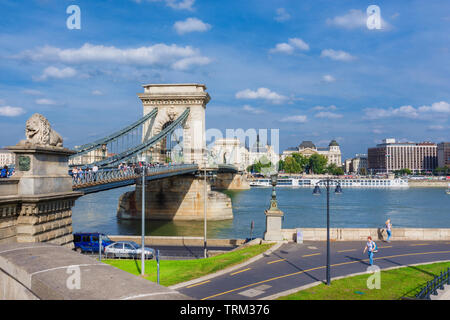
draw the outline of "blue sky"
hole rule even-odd
[[[331,139],[338,139],[345,158],[364,152],[383,138],[393,137],[403,141],[450,141],[450,3],[446,1],[261,1],[148,0],[70,1],[53,0],[17,1],[0,0],[0,41],[0,146],[12,145],[23,139],[25,122],[35,111],[44,114],[65,140],[65,145],[70,147],[102,137],[131,123],[142,115],[142,106],[136,94],[143,91],[141,85],[148,83],[205,83],[212,98],[207,107],[206,127],[224,130],[230,128],[280,128],[280,149],[298,145],[304,140],[311,140],[318,146],[326,146]],[[68,5],[77,4],[81,10],[81,30],[69,30],[66,25]],[[369,30],[366,25],[368,6],[374,4],[380,8],[382,30]]]

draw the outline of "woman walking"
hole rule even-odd
[[[373,258],[374,252],[377,252],[377,246],[375,242],[373,241],[371,236],[369,236],[368,239],[368,241],[365,248],[364,247],[363,255],[368,249],[369,262],[372,267],[373,264]]]
[[[389,242],[390,242],[390,240],[392,232],[392,225],[390,219],[389,219],[385,222],[385,226],[386,230],[388,236],[386,241]]]

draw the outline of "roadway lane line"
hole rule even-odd
[[[210,280],[206,280],[208,281],[205,281],[195,284],[188,286],[185,288],[190,288],[204,284],[210,282]]]
[[[392,246],[383,246],[381,247],[377,247],[381,249],[384,248],[392,248]]]
[[[230,293],[236,291],[256,285],[284,278],[291,276],[313,271],[315,270],[322,269],[326,268],[326,264],[325,266],[321,266],[293,273],[271,278],[254,283],[243,286],[223,292],[216,294],[200,299],[201,300],[205,300]],[[434,251],[436,252],[413,253],[397,255],[387,256],[374,258],[373,260],[377,260],[391,258],[416,255],[436,254],[439,253],[450,253],[450,251]],[[369,259],[363,259],[359,260],[330,265],[331,267],[344,265],[358,263],[362,262],[369,261]],[[430,263],[434,263],[431,260]]]
[[[267,262],[267,264],[271,264],[283,261],[286,261],[286,259],[280,259],[278,260]]]
[[[346,249],[348,250],[343,250],[337,251],[338,253],[347,252],[355,251],[358,249]]]
[[[313,254],[304,255],[301,257],[307,257],[319,255],[322,253],[315,253]]]
[[[412,244],[409,246],[421,246],[430,245],[426,243],[424,244]]]
[[[251,269],[252,268],[246,268],[248,269],[244,269],[230,274],[231,275],[239,274],[239,273],[247,271]]]

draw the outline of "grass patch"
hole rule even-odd
[[[290,295],[278,298],[278,300],[397,300],[403,297],[414,297],[426,283],[428,281],[433,279],[435,275],[439,275],[441,271],[443,271],[450,267],[450,262],[436,263],[431,264],[407,267],[385,271],[381,271],[381,289],[367,289],[367,280],[369,275],[360,275],[332,281],[331,286],[323,284],[300,291]]]
[[[160,285],[169,286],[201,277],[208,274],[213,273],[226,268],[243,262],[251,258],[268,250],[274,244],[262,244],[247,247],[205,259],[181,260],[160,260]],[[141,260],[117,259],[109,259],[101,261],[120,269],[139,276],[141,272]],[[148,276],[144,278],[157,283],[157,265],[155,259],[145,261],[145,271]]]

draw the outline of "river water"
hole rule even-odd
[[[442,228],[450,228],[450,196],[445,193],[445,188],[370,189],[347,188],[339,195],[330,192],[330,227],[354,227],[371,228],[382,227],[387,218],[391,218],[393,227]],[[141,221],[121,220],[116,217],[116,213],[119,196],[124,192],[134,190],[133,186],[86,195],[78,199],[73,209],[73,232],[101,232],[111,235],[141,235]],[[226,192],[232,199],[234,219],[224,221],[211,221],[207,223],[207,238],[246,238],[250,236],[250,222],[254,221],[253,236],[262,237],[265,227],[264,209],[268,208],[271,196],[271,188],[253,188],[249,190],[234,192]],[[277,188],[278,207],[284,212],[283,228],[312,227],[326,227],[326,190],[322,189],[321,196],[313,196],[311,188]],[[171,236],[203,236],[203,222],[179,222],[146,220],[146,235]]]

